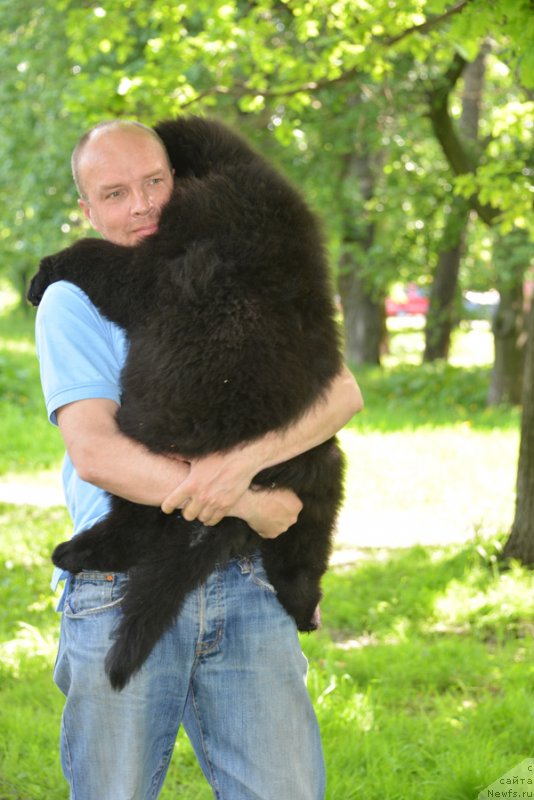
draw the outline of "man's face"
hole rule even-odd
[[[141,130],[130,128],[111,128],[97,132],[87,143],[81,155],[79,165],[79,175],[84,198],[79,200],[80,206],[93,227],[106,239],[120,245],[134,245],[142,238],[156,232],[161,210],[171,196],[173,185],[173,175],[163,147],[156,139]]]

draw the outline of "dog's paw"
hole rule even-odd
[[[305,620],[297,621],[297,629],[301,632],[306,633],[310,633],[315,631],[319,628],[319,624],[313,619],[309,620]]]
[[[309,612],[302,614],[297,614],[295,618],[298,630],[301,632],[311,633],[317,630],[321,627],[321,617],[319,604],[310,616]]]
[[[54,257],[50,256],[43,259],[40,263],[39,270],[31,280],[27,293],[27,298],[32,305],[37,306],[39,305],[48,286],[56,280],[54,266]]]
[[[34,306],[39,306],[45,291],[49,284],[49,283],[45,277],[41,272],[38,272],[31,281],[27,293],[27,300]]]
[[[73,540],[59,544],[54,550],[52,554],[52,560],[55,566],[72,573],[77,574],[85,568],[91,568],[90,562],[93,554],[89,548],[79,549]]]

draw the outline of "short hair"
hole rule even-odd
[[[137,129],[155,139],[161,146],[166,156],[169,166],[172,171],[172,167],[164,142],[154,129],[134,120],[120,119],[113,119],[98,123],[86,132],[80,139],[74,149],[71,158],[71,166],[73,179],[80,197],[85,199],[79,169],[81,157],[86,146],[96,132],[107,128],[112,129],[132,128]]]

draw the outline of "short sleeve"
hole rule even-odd
[[[61,281],[51,285],[46,291],[37,312],[36,323],[36,347],[40,365],[41,381],[49,420],[57,425],[56,411],[68,403],[80,400],[100,398],[113,400],[120,404],[120,374],[126,356],[127,342],[124,331],[101,315],[83,291],[71,283]]]

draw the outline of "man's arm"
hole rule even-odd
[[[80,478],[111,493],[140,504],[159,506],[166,490],[170,491],[186,478],[189,472],[189,466],[186,462],[161,456],[153,453],[139,443],[121,433],[114,417],[119,406],[112,400],[106,399],[86,399],[67,404],[57,411],[57,421],[68,453]]]
[[[294,424],[285,429],[270,432],[254,441],[223,453],[217,453],[192,461],[189,474],[162,503],[162,510],[167,513],[181,507],[183,515],[188,520],[198,519],[206,524],[213,525],[229,514],[229,510],[248,489],[255,475],[263,469],[285,461],[322,443],[334,435],[358,412],[363,408],[363,399],[359,388],[348,367],[344,367],[332,382],[324,397],[311,406]]]
[[[69,455],[80,478],[111,493],[140,504],[159,506],[170,493],[188,476],[190,467],[187,462],[153,453],[137,442],[121,433],[116,423],[115,416],[118,406],[114,401],[107,399],[89,399],[74,402],[61,407],[57,412],[57,421]],[[245,492],[229,510],[227,515],[242,518],[263,537],[274,538],[296,522],[302,506],[295,494],[285,489],[271,492]]]

